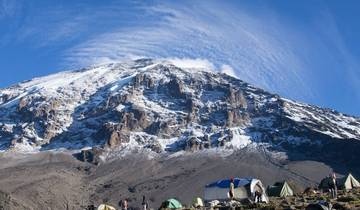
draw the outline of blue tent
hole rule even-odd
[[[230,179],[223,179],[225,180],[220,180],[209,184],[204,187],[208,188],[214,187],[225,188],[229,188],[230,186]],[[236,188],[242,186],[246,186],[244,185],[250,184],[253,179],[254,178],[234,178],[234,187]]]
[[[268,202],[268,197],[267,199],[266,191],[260,180],[252,178],[234,178],[234,198],[239,200],[248,199],[253,199],[256,191],[262,192],[261,200],[264,202]],[[222,180],[219,180],[215,182],[205,185],[204,198],[206,201],[215,200],[225,200],[229,199],[230,179],[226,179]]]

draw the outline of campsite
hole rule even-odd
[[[68,156],[61,154],[40,153],[29,161],[16,163],[19,167],[14,167],[14,161],[1,161],[0,177],[7,177],[0,180],[0,208],[14,210],[65,209],[74,210],[84,210],[97,209],[101,204],[120,210],[120,200],[128,199],[128,210],[142,209],[142,198],[145,194],[149,209],[158,209],[164,204],[168,207],[179,207],[178,203],[182,204],[179,209],[190,209],[196,203],[209,209],[212,202],[213,209],[227,209],[233,206],[238,209],[304,209],[311,204],[316,204],[329,198],[329,194],[320,188],[320,181],[331,173],[331,169],[322,164],[308,161],[287,166],[299,175],[297,176],[260,159],[257,153],[247,157],[248,153],[239,153],[231,158],[222,159],[211,156],[183,156],[179,158],[152,160],[128,157],[98,166],[79,162]],[[338,199],[330,202],[339,209],[355,209],[359,207],[360,193],[358,188],[345,190],[339,185]],[[253,191],[262,189],[265,194],[269,203],[246,203],[246,199],[240,203],[236,201],[240,196],[251,196]],[[353,173],[344,179],[339,175],[338,184],[346,183],[347,188],[357,186],[358,173]],[[229,203],[227,180],[234,177],[235,192],[235,201]],[[308,182],[297,179],[301,175],[305,175],[315,181]],[[12,180],[21,180],[23,185],[13,184]],[[316,168],[317,174],[306,168]],[[274,191],[278,193],[281,188],[282,194],[273,195]],[[293,190],[294,196],[287,194]],[[253,170],[256,163],[257,170]],[[345,170],[342,174],[349,174]],[[170,201],[167,205],[164,201]],[[44,173],[45,169],[49,173]],[[302,169],[297,171],[293,169]]]
[[[328,189],[324,188],[326,180],[331,179],[328,177],[324,178],[319,185],[317,189],[309,188],[302,192],[295,192],[293,184],[290,184],[286,181],[277,182],[265,188],[260,179],[251,178],[233,178],[221,180],[208,184],[204,188],[204,198],[195,197],[191,204],[184,204],[176,198],[170,198],[162,202],[159,208],[155,207],[143,206],[143,209],[167,209],[171,210],[178,209],[203,209],[222,210],[229,209],[233,210],[238,209],[257,209],[261,210],[292,209],[317,210],[346,209],[360,209],[360,185],[356,178],[350,174],[337,179],[338,189],[338,198],[332,198],[329,196]],[[116,210],[116,208],[102,203],[96,210]],[[229,189],[230,183],[234,183],[234,195],[233,199],[229,199]],[[261,202],[254,201],[254,193],[261,190]],[[132,209],[126,206],[126,208],[122,207],[119,209]],[[89,207],[88,210],[93,210],[93,207]]]

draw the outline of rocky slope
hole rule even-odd
[[[360,147],[360,118],[345,115],[329,109],[322,108],[285,99],[250,85],[245,82],[227,75],[202,68],[182,68],[164,60],[141,59],[126,62],[93,67],[76,71],[64,72],[23,82],[5,89],[0,89],[0,151],[33,151],[66,149],[75,150],[93,148],[97,151],[115,151],[119,154],[124,154],[129,151],[146,151],[150,154],[163,154],[185,150],[192,151],[219,148],[233,150],[249,147],[265,147],[269,150],[284,152],[291,159],[318,159],[332,161],[346,161],[351,165],[360,159],[356,152]]]

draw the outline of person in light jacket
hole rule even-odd
[[[333,173],[329,175],[331,176],[330,177],[329,190],[331,198],[335,199],[336,197],[337,199],[337,184],[336,175],[337,174]]]

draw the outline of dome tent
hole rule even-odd
[[[177,199],[171,198],[165,201],[161,204],[160,209],[177,209],[182,208],[182,205]]]
[[[282,197],[293,196],[294,194],[294,193],[289,184],[285,181],[283,182],[278,182],[271,186],[268,186],[267,191],[268,196]]]
[[[261,181],[257,179],[251,178],[234,178],[234,199],[239,200],[249,199],[253,199],[256,191],[261,192],[262,195],[261,200],[264,202],[268,203],[268,198],[266,194],[266,191]],[[225,200],[230,199],[228,195],[230,184],[230,179],[226,179],[224,180],[220,180],[205,186],[204,196],[204,200],[208,201],[215,200]]]
[[[117,210],[113,207],[105,204],[102,204],[98,206],[97,210]]]

